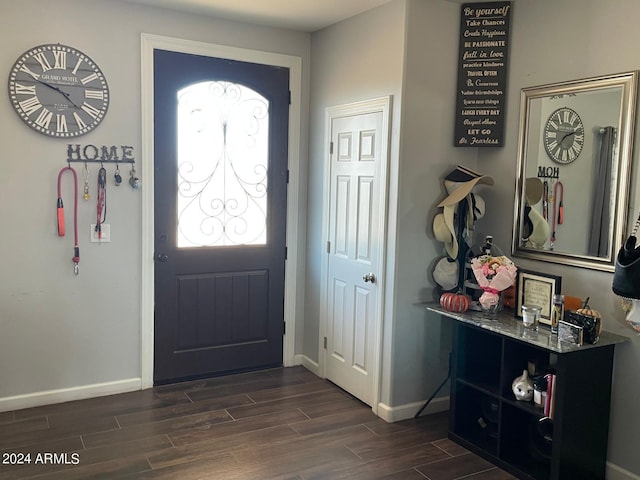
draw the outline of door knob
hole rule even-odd
[[[155,253],[154,256],[154,260],[161,263],[164,263],[168,261],[168,255],[163,253]]]
[[[364,283],[369,282],[373,284],[375,284],[376,280],[376,277],[374,273],[368,273],[363,276]]]

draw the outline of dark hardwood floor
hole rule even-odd
[[[369,408],[329,382],[323,380],[301,367],[275,369],[158,387],[143,391],[0,413],[0,450],[4,463],[16,461],[14,454],[30,455],[30,463],[22,465],[0,464],[0,480],[29,478],[70,480],[79,479],[305,479],[360,479],[501,480],[513,477],[447,439],[447,412],[390,424],[374,416]]]

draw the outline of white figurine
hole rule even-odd
[[[516,377],[512,384],[512,390],[515,396],[517,401],[531,401],[534,393],[533,384],[528,374],[528,370],[523,370],[522,376]]]

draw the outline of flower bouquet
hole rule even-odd
[[[499,305],[501,292],[514,284],[517,272],[517,268],[514,263],[504,255],[496,256],[485,254],[471,259],[471,268],[479,286],[484,291],[478,300],[484,311],[496,311]]]

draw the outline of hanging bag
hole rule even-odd
[[[613,292],[622,297],[633,299],[640,299],[640,246],[637,246],[637,239],[636,234],[640,225],[640,214],[637,219],[632,232],[618,252],[616,257],[615,268],[612,286]]]

